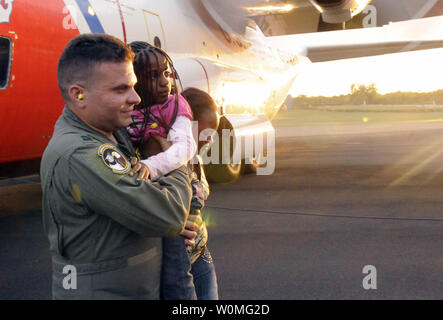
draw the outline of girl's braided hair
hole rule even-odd
[[[156,119],[166,130],[168,132],[175,121],[178,110],[178,92],[177,79],[181,86],[180,80],[171,59],[165,51],[146,42],[140,41],[134,41],[129,44],[131,47],[135,55],[134,62],[134,71],[138,81],[135,88],[141,99],[140,104],[136,106],[136,108],[143,111],[144,117],[142,126],[140,132],[140,136],[137,140],[136,147],[139,147],[144,141],[144,133],[148,122],[151,116],[150,111],[150,107],[154,104],[155,98],[152,94],[155,85],[155,92],[158,92],[158,78],[154,81],[153,73],[151,71],[151,63],[153,58],[159,69],[159,57],[164,57],[166,60],[171,70],[173,81],[171,93],[175,95],[175,107],[173,117],[171,123],[165,123],[163,119]]]

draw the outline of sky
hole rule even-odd
[[[350,93],[350,85],[354,83],[363,84],[368,84],[375,83],[381,94],[398,91],[405,91],[426,92],[443,89],[443,49],[434,49],[412,52],[391,54],[381,56],[316,63],[311,64],[303,70],[296,80],[290,94],[294,96],[303,94],[309,96],[331,96]]]
[[[391,54],[371,57],[316,63],[307,66],[296,80],[290,93],[293,97],[302,94],[310,96],[330,96],[350,93],[351,84],[368,84],[375,83],[380,93],[403,91],[428,92],[443,89],[443,48]],[[359,45],[357,44],[418,40],[443,40],[443,16],[442,16],[391,23],[380,28],[368,28],[300,35],[297,41],[307,47],[335,45]]]

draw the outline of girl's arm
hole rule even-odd
[[[145,160],[140,161],[149,168],[151,180],[156,180],[160,177],[186,164],[194,155],[197,149],[195,141],[193,137],[191,120],[185,116],[178,116],[171,128],[168,135],[168,140],[171,141],[172,145],[169,149],[156,155],[152,156]]]

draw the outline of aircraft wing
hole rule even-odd
[[[418,19],[391,23],[381,27],[335,31],[267,37],[266,38],[269,45],[290,52],[296,50],[303,55],[305,55],[313,62],[318,62],[361,57],[418,50],[437,48],[443,48],[443,16]]]
[[[308,48],[307,53],[308,58],[313,62],[321,62],[344,59],[364,57],[410,51],[430,49],[439,48],[443,48],[443,40],[439,41],[428,41],[406,42],[390,42],[381,44],[346,45],[340,46],[316,47]]]

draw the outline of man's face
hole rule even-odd
[[[111,62],[99,63],[95,68],[93,76],[89,79],[87,87],[85,88],[84,97],[85,108],[84,111],[84,121],[91,126],[102,131],[111,132],[129,125],[132,121],[131,116],[134,106],[140,103],[140,98],[137,94],[134,89],[137,80],[133,70],[133,66],[131,62],[114,63]]]
[[[161,104],[165,103],[171,91],[170,70],[168,63],[165,57],[157,53],[150,54],[151,73],[152,77],[151,77],[149,86],[152,93],[153,100],[154,104]]]

